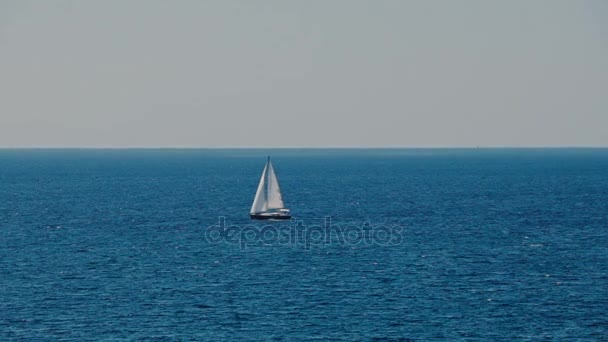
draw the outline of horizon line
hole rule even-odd
[[[201,149],[218,150],[241,149],[248,149],[252,150],[259,149],[306,149],[310,150],[333,149],[338,149],[351,150],[358,149],[362,150],[379,149],[607,149],[608,145],[529,145],[521,146],[499,145],[477,145],[445,146],[438,145],[436,146],[0,146],[0,150],[60,150],[67,150],[71,149],[76,150],[127,150],[131,149],[146,150],[157,150],[161,149],[170,150],[192,150]]]

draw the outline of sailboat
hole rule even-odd
[[[289,209],[285,208],[280,189],[277,177],[269,157],[264,168],[250,212],[250,218],[262,220],[269,219],[275,219],[279,220],[292,218],[291,217]]]

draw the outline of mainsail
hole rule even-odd
[[[280,209],[285,207],[283,202],[277,177],[274,171],[274,169],[270,161],[268,161],[268,176],[267,199],[267,209]]]
[[[259,213],[274,209],[282,209],[284,206],[277,177],[271,164],[269,157],[263,171],[252,206],[250,211],[252,214]]]

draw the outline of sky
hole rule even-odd
[[[608,1],[530,0],[443,0],[352,0],[166,1],[144,0],[54,1],[0,0],[0,147],[331,147],[608,146]]]

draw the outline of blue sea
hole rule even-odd
[[[608,149],[474,149],[80,149],[0,149],[0,340],[107,340],[204,341],[227,340],[373,340],[386,341],[473,340],[608,340]],[[293,221],[250,221],[248,214],[267,155],[271,156],[286,206],[292,210]]]

